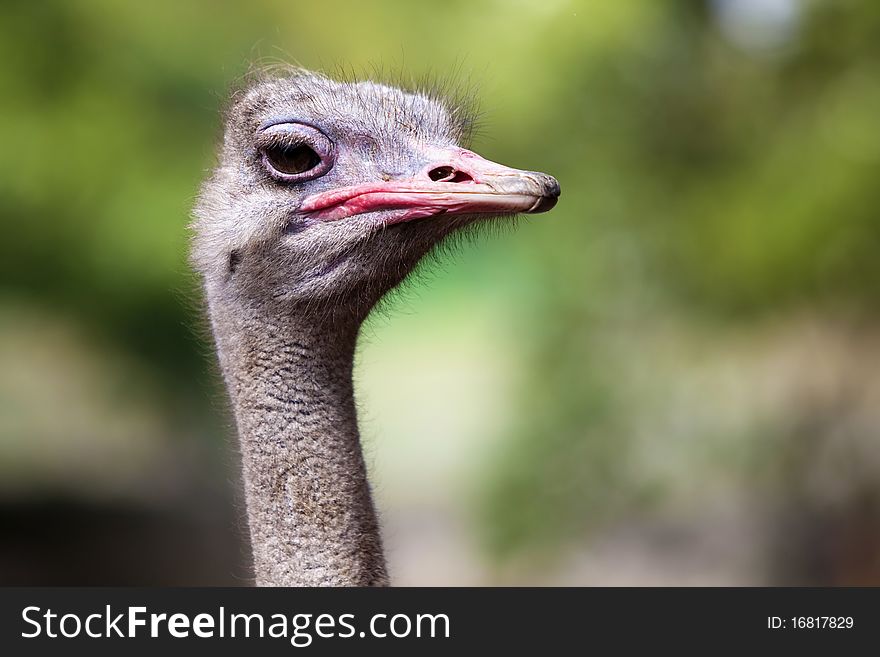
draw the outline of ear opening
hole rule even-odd
[[[230,274],[234,273],[237,267],[241,260],[241,255],[239,250],[235,249],[230,252],[228,258],[228,270]]]

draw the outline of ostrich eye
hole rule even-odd
[[[265,150],[266,159],[273,169],[280,173],[290,175],[302,174],[318,166],[322,162],[320,157],[309,145],[301,144],[299,145],[281,145],[270,147]]]
[[[334,144],[323,132],[313,126],[291,121],[270,124],[259,131],[256,138],[256,146],[262,157],[262,165],[272,177],[283,182],[300,182],[313,179],[325,174],[332,168],[335,158]]]

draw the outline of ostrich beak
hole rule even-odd
[[[332,221],[355,215],[381,210],[397,210],[386,223],[392,224],[435,215],[540,213],[550,210],[556,203],[561,191],[557,179],[543,173],[515,169],[488,160],[468,150],[457,148],[428,148],[426,153],[429,164],[412,177],[367,183],[319,193],[306,198],[299,210],[321,220]]]

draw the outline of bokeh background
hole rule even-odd
[[[364,329],[356,368],[364,438],[394,577],[399,584],[652,584],[671,585],[880,584],[880,3],[867,0],[718,0],[354,2],[153,2],[4,0],[0,10],[0,583],[247,584],[249,576],[230,420],[186,256],[188,214],[200,180],[212,164],[224,94],[253,61],[287,61],[332,71],[341,65],[366,77],[379,68],[403,78],[454,74],[476,85],[485,120],[473,147],[488,158],[557,175],[564,193],[555,211],[520,222],[516,230],[469,244],[402,293]]]

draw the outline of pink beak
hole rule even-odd
[[[321,220],[330,221],[377,210],[399,210],[388,223],[397,223],[419,218],[437,215],[538,213],[547,211],[556,204],[560,191],[559,185],[555,178],[543,173],[519,170],[487,160],[468,150],[457,148],[434,148],[428,153],[431,163],[412,178],[362,184],[312,195],[304,200],[299,210]]]

